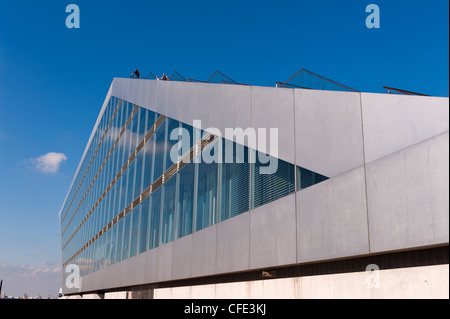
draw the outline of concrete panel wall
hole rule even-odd
[[[144,253],[145,257],[145,265],[144,263],[145,271],[145,277],[144,275],[145,282],[149,282],[149,283],[158,281],[157,280],[157,272],[158,262],[159,248],[156,248]]]
[[[202,83],[198,83],[198,104],[191,107],[196,109],[193,113],[190,108],[188,113],[183,113],[180,117],[181,121],[191,125],[193,125],[193,119],[197,119],[202,121],[202,128],[205,129],[212,127],[218,128],[222,126],[221,120],[222,116],[222,112],[226,114],[226,110],[222,110],[221,103],[222,105],[221,92],[221,86]],[[195,118],[190,114],[196,114]]]
[[[156,248],[143,254],[140,254],[125,261],[117,263],[105,268],[85,276],[81,278],[81,287],[80,291],[91,291],[136,285],[142,284],[142,282],[156,282],[158,277],[157,278],[158,262],[159,258],[158,254],[160,249]],[[64,290],[64,294],[73,293],[69,291]]]
[[[208,285],[203,285],[192,287],[160,288],[154,291],[154,299],[225,299],[229,298],[236,299],[371,299],[449,299],[449,265],[443,265],[433,266],[380,270],[376,274],[363,272],[279,279]],[[374,274],[377,278],[373,280]]]
[[[361,166],[364,162],[361,118],[360,93],[306,90],[295,90],[295,125],[296,161],[297,165],[329,177],[333,177],[357,167]]]
[[[307,277],[303,277],[299,286],[298,297],[304,299],[334,299],[338,298],[343,299],[447,299],[449,295],[448,292],[448,271],[449,269],[448,265],[439,265],[437,266],[431,266],[383,270],[378,272],[379,277],[373,285],[368,284],[372,279],[373,274],[364,272],[356,273]]]
[[[377,252],[446,243],[449,241],[449,132],[443,134],[376,161],[367,165],[367,181],[371,252]]]
[[[200,115],[201,111],[199,108],[198,97],[198,89],[199,85],[197,83],[183,82],[177,82],[157,81],[157,88],[156,103],[161,109],[160,113],[165,115],[168,117],[182,121],[192,125],[192,118],[189,116],[196,116]]]
[[[260,128],[266,129],[267,133],[264,145],[257,145],[256,149],[273,156],[295,164],[294,111],[294,89],[282,89],[263,87],[257,87],[255,86],[251,88],[251,126],[256,130]],[[274,151],[274,147],[270,143],[270,128],[274,128],[278,129],[278,147],[276,148],[278,155]]]
[[[158,112],[161,112],[163,110],[161,107],[157,107],[156,99],[157,85],[157,81],[145,80],[126,79],[120,78],[115,78],[113,82],[112,89],[112,96],[113,96],[152,110],[154,111],[158,108]]]
[[[132,103],[138,102],[137,96],[131,94],[130,87],[132,84],[132,80],[130,79],[116,79],[114,80],[113,91],[113,96],[120,98]],[[117,86],[116,84],[117,81]]]
[[[296,225],[295,194],[274,202],[257,208],[251,211],[250,218],[250,268],[255,269],[280,265],[296,264]]]
[[[98,271],[99,276],[96,277],[100,280],[94,281],[95,287],[106,284],[110,287],[120,287],[126,285],[129,278],[124,274],[128,274],[127,269],[130,263],[118,263],[111,266],[111,268],[104,271],[102,270]],[[85,286],[82,288],[86,289]],[[95,274],[90,275],[96,275]]]
[[[173,263],[172,268],[173,274],[173,279],[190,278],[192,273],[192,247],[193,235],[187,236],[174,241],[173,256]]]
[[[105,293],[104,295],[104,299],[128,299],[128,292],[126,291],[123,291],[119,292],[115,292]]]
[[[235,128],[239,127],[244,129],[251,127],[250,116],[251,90],[250,86],[229,85],[221,84],[221,101],[222,99],[221,107],[221,124],[218,128],[224,133],[225,128]],[[210,108],[206,110],[211,110]]]
[[[95,300],[97,300],[102,299],[100,295],[98,294],[86,294],[82,296],[82,299]]]
[[[156,270],[157,274],[156,279],[158,282],[171,280],[172,278],[173,254],[173,250],[174,242],[171,242],[159,247],[157,266]]]
[[[133,258],[133,262],[128,264],[126,276],[127,279],[130,283],[130,285],[138,285],[142,279],[146,277],[146,261],[147,259],[145,254],[140,254],[134,257]]]
[[[360,255],[369,253],[369,243],[364,172],[364,168],[360,167],[349,172],[304,190],[297,193],[297,237],[298,263]]]
[[[449,130],[449,99],[436,97],[405,96],[403,95],[362,93],[361,96],[363,113],[365,149],[365,158],[367,163],[383,157],[419,142],[440,134]]]
[[[193,232],[192,255],[192,277],[196,277],[203,276],[216,273],[217,244],[217,230],[218,224],[212,226],[194,233]]]
[[[223,273],[246,270],[249,270],[250,248],[250,235],[249,231],[250,227],[250,220],[249,213],[245,213],[234,218],[223,221],[218,224],[217,237],[217,256],[216,273]]]

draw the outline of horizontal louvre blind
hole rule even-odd
[[[207,164],[202,162],[198,164],[198,184],[196,218],[196,231],[200,230],[214,224],[217,207],[217,173],[218,165],[215,163]]]
[[[322,175],[309,170],[305,169],[301,167],[297,167],[297,191],[304,189],[329,179],[328,177]]]
[[[197,167],[198,171],[196,207],[196,231],[203,229],[216,223],[216,219],[218,200],[218,169],[217,158],[218,154],[215,152],[220,148],[220,144],[217,139],[209,145],[203,150],[202,157]],[[205,155],[212,159],[212,163],[207,163],[205,160]]]
[[[267,167],[270,162],[263,164],[260,160],[260,156],[256,156],[256,162],[252,171],[253,177],[253,195],[252,199],[253,207],[254,208],[264,205],[291,194],[295,192],[295,167],[294,165],[278,159],[270,157],[270,161],[278,161],[278,167],[275,173],[269,174],[261,174],[260,169],[262,167]],[[259,154],[255,152],[253,154]]]
[[[219,222],[231,218],[248,211],[249,209],[250,185],[250,176],[249,149],[245,146],[238,152],[238,144],[226,140],[223,144],[223,160],[220,169],[220,193]],[[226,144],[233,147],[226,148]],[[229,154],[232,150],[232,154]]]

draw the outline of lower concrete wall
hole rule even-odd
[[[126,291],[120,291],[122,292],[117,292],[105,293],[104,298],[105,299],[128,299],[129,293]]]
[[[236,299],[449,299],[449,265],[430,266],[362,272],[290,278],[204,285],[157,289],[154,292],[154,299],[225,299],[229,298]]]
[[[102,296],[98,294],[86,294],[81,297],[84,299],[94,299],[92,300],[102,299]]]

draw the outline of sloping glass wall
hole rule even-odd
[[[106,136],[99,139],[97,153],[88,152],[94,158],[84,160],[93,162],[90,167],[82,164],[86,171],[80,170],[79,174],[85,175],[84,179],[77,176],[73,187],[78,187],[81,195],[70,190],[68,200],[73,205],[65,207],[62,223],[63,264],[74,263],[80,265],[83,275],[95,271],[139,254],[274,201],[326,180],[327,177],[253,150],[229,140],[200,131],[187,124],[182,123],[113,97],[104,116],[111,124],[106,131],[107,124],[100,125],[96,136]],[[271,163],[275,163],[275,170],[269,173],[265,172]],[[184,134],[170,134],[181,128]],[[176,148],[181,144],[189,147],[182,147],[181,152]]]

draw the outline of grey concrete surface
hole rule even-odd
[[[449,136],[448,132],[390,155],[367,165],[367,181],[371,252],[378,252],[447,243],[449,242]]]

